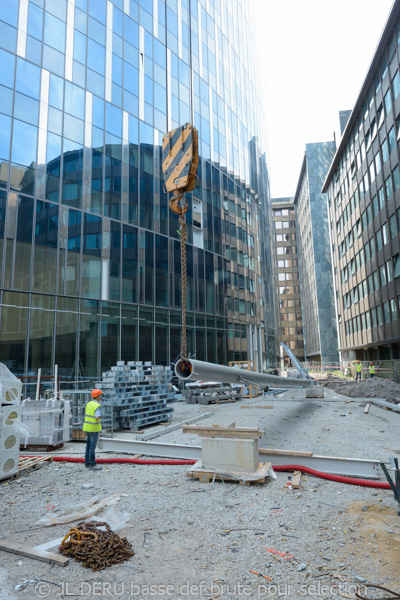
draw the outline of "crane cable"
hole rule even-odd
[[[179,215],[181,251],[181,276],[182,298],[182,326],[181,349],[181,361],[187,361],[187,348],[186,325],[187,290],[187,261],[186,252],[187,230],[186,220],[185,216],[186,210]]]

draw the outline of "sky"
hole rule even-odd
[[[256,4],[257,42],[261,58],[261,76],[263,84],[264,111],[267,119],[269,150],[269,168],[272,198],[294,196],[307,143],[330,141],[334,139],[334,131],[339,142],[339,111],[353,108],[370,65],[394,0],[254,0]]]

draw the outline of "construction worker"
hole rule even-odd
[[[369,369],[370,377],[373,378],[375,377],[375,367],[373,363],[374,362],[370,362]]]
[[[86,404],[84,421],[83,425],[83,429],[86,433],[85,467],[91,469],[100,470],[102,467],[96,464],[95,457],[95,450],[97,445],[99,433],[102,429],[101,422],[100,399],[102,391],[98,389],[93,389],[91,392],[91,400]]]
[[[361,378],[362,366],[359,359],[358,361],[357,359],[355,370],[356,368],[356,380],[355,380],[357,383],[358,379],[359,379],[361,383]]]

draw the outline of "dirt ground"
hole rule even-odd
[[[337,380],[324,380],[324,386],[336,391],[341,394],[349,397],[356,398],[362,397],[367,398],[377,398],[384,399],[395,404],[400,404],[400,384],[396,383],[392,381],[375,377],[376,378],[369,378],[361,382]]]
[[[400,593],[400,509],[391,490],[348,485],[303,474],[300,489],[287,488],[288,473],[279,472],[265,484],[246,487],[225,481],[203,484],[186,476],[187,466],[118,464],[105,466],[101,471],[87,471],[80,463],[52,462],[26,475],[0,483],[0,541],[9,540],[31,547],[61,538],[79,521],[47,527],[37,523],[45,515],[57,516],[61,509],[97,498],[118,497],[115,509],[130,516],[126,526],[117,532],[132,543],[135,555],[128,561],[96,573],[73,560],[65,568],[0,551],[0,599],[7,600],[46,598],[52,600],[110,598],[144,600],[149,598],[178,600],[259,598],[318,599],[354,598],[358,588],[367,597],[366,584],[378,584]],[[400,415],[375,406],[364,415],[365,399],[350,399],[328,389],[324,400],[305,400],[305,392],[291,390],[278,398],[267,396],[244,400],[240,403],[206,406],[175,404],[174,423],[213,409],[213,414],[199,423],[227,425],[235,420],[237,426],[257,426],[266,432],[259,446],[295,450],[310,450],[319,454],[386,460],[389,453],[393,456],[399,455]],[[193,445],[200,440],[178,429],[155,440],[160,442]],[[65,456],[82,456],[85,445],[77,442],[67,444],[58,453]],[[99,449],[97,458],[110,456]],[[93,518],[104,519],[104,510]],[[261,407],[267,404],[275,408],[267,410]],[[241,404],[252,405],[241,410]]]

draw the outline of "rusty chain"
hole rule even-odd
[[[132,547],[126,538],[122,538],[112,531],[109,525],[105,522],[90,521],[92,522],[82,523],[71,529],[62,542],[60,546],[60,553],[81,562],[85,568],[90,568],[95,571],[104,569],[114,564],[118,564],[130,559],[134,554]]]

